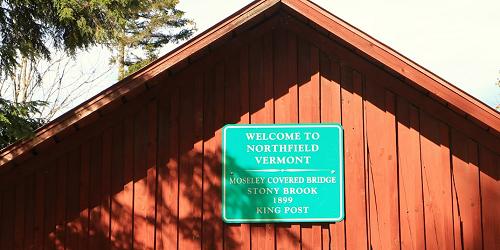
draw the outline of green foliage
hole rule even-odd
[[[34,60],[41,58],[50,59],[50,54],[49,47],[52,46],[58,49],[65,49],[68,53],[73,54],[77,48],[85,48],[97,42],[97,38],[91,31],[90,27],[95,26],[99,19],[92,16],[94,9],[90,8],[85,9],[78,8],[85,11],[80,13],[64,8],[65,3],[73,2],[75,3],[84,1],[77,1],[55,0],[56,1],[32,0],[26,1],[0,0],[1,5],[0,12],[0,63],[1,73],[11,73],[17,64],[16,59],[21,56]],[[77,15],[87,22],[84,24],[79,23],[74,17]]]
[[[118,22],[121,26],[116,26],[116,34],[118,43],[116,47],[118,52],[115,60],[119,65],[120,79],[134,72],[148,64],[158,57],[158,50],[167,43],[176,42],[189,38],[195,30],[194,23],[190,20],[183,17],[185,13],[175,8],[178,3],[178,0],[147,0],[141,1],[126,13],[125,19]],[[145,55],[137,55],[137,51],[140,54]]]
[[[158,49],[167,43],[180,41],[191,36],[195,29],[192,21],[183,17],[185,13],[175,8],[179,0],[20,0],[0,0],[0,78],[15,77],[15,72],[20,68],[17,59],[22,58],[34,62],[41,59],[50,60],[51,51],[62,50],[71,56],[79,49],[86,49],[95,45],[104,45],[113,50],[117,51],[117,56],[113,60],[119,64],[121,78],[139,69],[157,58]],[[4,147],[18,139],[25,138],[33,134],[34,130],[45,123],[45,119],[32,117],[41,116],[40,108],[48,104],[40,101],[26,101],[19,104],[2,98],[0,92],[0,148]],[[132,53],[138,52],[146,56],[137,56]]]
[[[158,48],[167,43],[184,39],[188,37],[192,34],[193,29],[186,26],[193,23],[188,19],[183,18],[184,12],[175,8],[178,2],[177,0],[144,0],[139,2],[124,13],[123,20],[118,20],[117,34],[119,42],[125,42],[128,46],[139,47],[148,51]]]
[[[33,118],[36,116],[41,114],[39,108],[46,105],[46,103],[38,101],[34,101],[21,103],[16,103],[0,98],[0,149],[16,141],[33,135],[35,129],[45,123],[44,119],[40,118]]]
[[[147,58],[145,59],[139,60],[135,62],[128,66],[126,72],[125,70],[125,75],[129,75],[139,70],[147,65],[156,59],[157,58]]]
[[[79,49],[84,49],[97,44],[102,44],[112,49],[119,51],[117,57],[122,69],[127,66],[127,74],[134,72],[157,58],[157,50],[167,43],[174,42],[188,38],[193,32],[192,21],[183,18],[184,13],[176,8],[178,0],[90,0],[86,1],[68,0],[0,0],[0,77],[3,73],[10,77],[18,66],[17,59],[21,57],[34,61],[41,59],[50,59],[50,49],[63,50],[71,56]],[[17,140],[33,135],[34,130],[45,123],[45,119],[33,117],[40,116],[40,108],[48,104],[40,101],[29,101],[17,103],[4,99],[0,97],[0,149]],[[124,50],[145,52],[145,56],[126,55]]]
[[[20,56],[33,60],[50,58],[50,47],[64,50],[71,55],[79,49],[85,49],[92,45],[103,44],[111,48],[124,44],[131,47],[148,47],[157,48],[168,42],[184,39],[192,34],[193,29],[189,28],[183,29],[186,25],[191,24],[190,20],[183,18],[183,12],[176,9],[177,0],[89,0],[85,1],[69,0],[0,0],[0,73],[11,74],[17,64],[16,59]],[[170,28],[179,29],[173,33]]]

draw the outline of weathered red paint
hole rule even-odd
[[[131,249],[410,249],[495,248],[499,243],[499,167],[500,139],[498,135],[500,121],[498,114],[446,84],[440,79],[308,2],[290,1],[257,1],[181,48],[70,112],[41,130],[34,139],[17,144],[1,152],[0,169],[0,249]],[[341,122],[345,131],[345,150],[346,220],[332,224],[224,224],[221,219],[220,160],[221,128],[226,123],[296,123],[300,122]],[[472,120],[456,112],[457,108],[477,120]],[[57,143],[50,139],[56,135],[60,138]]]

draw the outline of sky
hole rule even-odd
[[[478,99],[493,107],[500,104],[500,88],[495,85],[500,75],[500,1],[496,0],[422,0],[416,1],[400,0],[312,0],[325,9],[419,64]],[[186,12],[186,16],[196,22],[198,33],[207,29],[252,1],[246,0],[212,0],[208,1],[194,0],[180,0],[178,8]],[[81,63],[81,68],[94,67],[96,58],[103,62],[103,70],[109,66],[109,52],[101,48],[96,48],[82,55],[79,59]],[[118,72],[114,68],[104,78],[100,78],[93,89],[75,100],[74,106],[116,82]],[[168,45],[165,51],[173,49],[181,44]]]

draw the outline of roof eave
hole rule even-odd
[[[194,54],[205,48],[214,42],[222,38],[255,17],[282,3],[286,6],[355,47],[364,54],[369,56],[432,93],[437,97],[489,127],[499,133],[500,129],[500,113],[414,62],[332,14],[311,2],[299,0],[259,0],[251,3],[206,31],[191,39],[183,45],[155,61],[141,70],[115,84],[46,125],[37,130],[35,137],[17,142],[0,151],[0,169],[17,157],[31,150],[43,142],[49,139],[117,99],[122,98],[156,76],[184,61]]]

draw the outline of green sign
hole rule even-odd
[[[332,222],[344,220],[344,195],[343,130],[340,124],[273,124],[267,125],[259,124],[257,125],[227,125],[223,128],[222,159],[223,168],[222,177],[222,216],[224,221],[228,223],[298,222]]]

